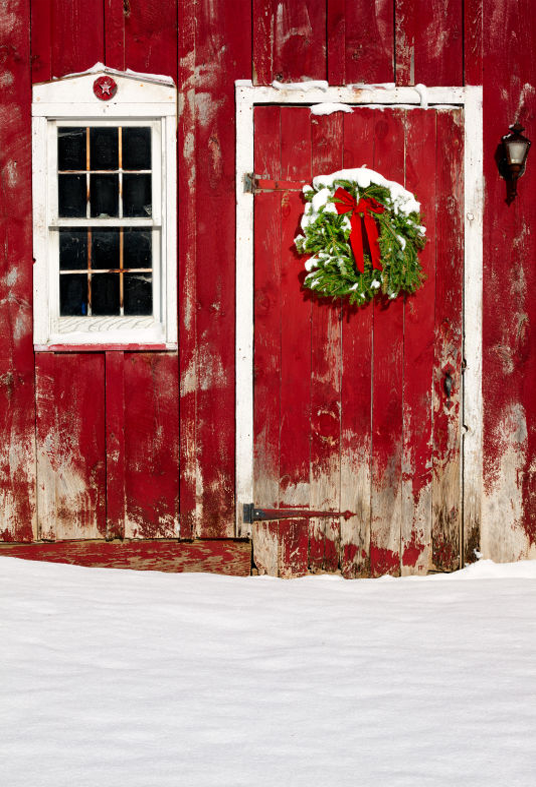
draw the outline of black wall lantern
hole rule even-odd
[[[524,174],[526,162],[531,143],[522,133],[525,129],[517,121],[514,125],[510,126],[510,133],[502,137],[502,148],[499,166],[500,173],[507,182],[508,189],[507,202],[510,204],[517,195],[517,180]]]

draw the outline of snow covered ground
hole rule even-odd
[[[486,560],[448,577],[347,581],[331,576],[288,581],[195,574],[178,575],[82,568],[0,558],[0,784],[4,787],[175,787],[265,785],[272,787],[329,785],[334,787],[447,785],[533,787],[536,781],[536,561],[497,566]]]

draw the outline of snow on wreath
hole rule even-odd
[[[363,304],[381,294],[393,299],[401,293],[413,293],[421,286],[425,278],[417,253],[425,244],[425,228],[421,225],[420,205],[412,194],[399,184],[388,180],[374,170],[363,168],[343,170],[328,175],[314,177],[312,186],[306,185],[303,189],[306,205],[301,221],[302,234],[294,238],[298,252],[311,255],[305,263],[307,274],[303,285],[324,297],[348,297],[350,303]]]

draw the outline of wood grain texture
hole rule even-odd
[[[340,562],[343,576],[350,578],[369,575],[370,565],[371,477],[372,441],[371,426],[372,342],[373,308],[370,304],[360,308],[346,305],[343,309],[341,326],[342,344],[341,423],[341,510],[354,512],[357,516],[341,521],[341,549]],[[363,109],[344,116],[344,168],[352,168],[364,165],[372,168],[374,161],[374,127],[377,111],[370,109]]]
[[[420,260],[427,278],[423,289],[414,295],[406,297],[404,331],[404,382],[402,491],[401,574],[417,573],[426,574],[431,558],[432,472],[432,389],[434,354],[435,281],[436,241],[435,224],[436,186],[436,111],[416,109],[405,113],[404,126],[406,145],[405,174],[405,186],[416,195],[421,204],[421,215],[426,228],[426,246],[420,254]]]
[[[178,65],[178,35],[177,0],[168,0],[164,3],[153,0],[145,0],[141,2],[134,0],[128,0],[124,3],[125,47],[125,60],[127,67],[136,71],[171,76],[176,82]]]
[[[104,60],[104,0],[52,0],[50,7],[50,36],[48,40],[51,50],[51,77],[60,77],[70,73],[81,72]],[[41,43],[46,46],[47,40]],[[39,57],[41,52],[35,52]]]
[[[228,537],[234,535],[234,439],[235,417],[234,411],[235,263],[235,179],[234,79],[250,77],[251,68],[251,10],[249,6],[237,15],[235,4],[227,0],[217,3],[204,0],[191,7],[190,14],[195,14],[196,26],[195,54],[196,74],[195,91],[196,119],[195,139],[196,171],[195,197],[196,201],[196,373],[197,377],[196,444],[197,475],[196,480],[197,515],[196,534],[202,537]]]
[[[75,354],[65,355],[59,358],[48,352],[36,355],[37,414],[36,421],[37,449],[37,468],[39,531],[41,538],[48,540],[67,538],[103,538],[106,531],[105,495],[106,491],[105,463],[104,378],[104,358],[102,354],[85,355],[83,359]]]
[[[178,454],[179,435],[178,422],[178,356],[173,353],[137,353],[125,355],[125,408],[126,514],[125,535],[129,538],[167,538],[179,536],[178,503],[178,481],[179,477]]]
[[[295,192],[283,192],[281,198],[282,229],[281,234],[281,368],[280,506],[285,507],[310,506],[310,397],[311,375],[311,301],[305,297],[300,285],[301,261],[293,248],[293,242],[298,230],[298,221],[304,207],[300,194]],[[310,113],[307,108],[293,108],[283,107],[281,111],[281,175],[282,179],[311,181],[311,152]]]
[[[125,27],[126,17],[131,14],[130,2],[125,2],[125,0],[104,0],[104,47],[105,57],[104,62],[106,66],[120,70],[125,70],[126,54]]]
[[[310,505],[313,510],[340,510],[341,476],[341,386],[342,361],[341,340],[341,304],[324,301],[315,303],[312,312],[311,335],[311,415],[310,474],[311,484]],[[343,113],[337,113],[329,116],[310,117],[311,131],[312,175],[328,174],[342,168]],[[338,518],[330,519],[317,518],[310,521],[309,530],[310,545],[309,564],[310,570],[337,571],[339,563],[340,541],[340,523]]]
[[[252,0],[253,34],[253,72],[254,84],[269,84],[274,80],[286,82],[307,79],[326,79],[326,42],[325,38],[326,18],[326,0],[304,0],[299,3],[288,0]]]
[[[533,76],[533,45],[536,35],[536,21],[532,5],[525,0],[513,5],[484,3],[485,32],[484,43],[484,152],[484,171],[486,194],[484,223],[483,358],[484,434],[484,498],[481,541],[479,546],[479,532],[466,533],[465,560],[473,556],[473,548],[480,546],[485,556],[501,562],[536,557],[536,406],[534,394],[536,379],[536,347],[533,339],[536,320],[536,308],[534,303],[536,239],[532,229],[536,216],[536,169],[530,152],[526,173],[518,184],[518,196],[512,204],[506,205],[506,184],[500,177],[493,157],[507,126],[517,120],[527,129],[528,136],[533,138],[533,121],[536,110],[536,93]]]
[[[372,511],[370,552],[371,574],[375,576],[387,573],[398,575],[400,569],[401,497],[401,484],[403,441],[403,353],[404,301],[401,297],[389,301],[386,297],[376,301],[373,306],[372,464]],[[403,110],[394,109],[383,113],[375,119],[374,168],[387,178],[400,183],[404,181],[404,145]]]
[[[460,174],[463,170],[463,118],[460,110],[437,114],[437,165],[436,231],[438,239],[436,257],[435,359],[434,366],[433,466],[434,482],[433,489],[432,564],[439,570],[454,570],[460,566],[461,552],[461,470],[460,465],[462,362],[463,237],[462,227],[463,185]],[[451,373],[453,386],[449,403],[445,390],[445,375]]]
[[[168,572],[166,573],[200,572],[214,573],[238,576],[248,576],[251,572],[251,542],[228,539],[220,540],[182,542],[165,540],[108,542],[87,540],[83,541],[59,541],[53,544],[44,543],[0,545],[0,556],[92,567]]]
[[[253,538],[253,560],[255,567],[259,574],[285,578],[294,578],[308,574],[308,559],[309,549],[308,524],[306,520],[289,519],[284,521],[259,522],[254,525]]]
[[[195,41],[195,20],[189,0],[179,0],[178,11],[180,22],[180,32],[178,44],[178,155],[178,277],[180,403],[179,407],[180,427],[180,525],[182,538],[192,538],[195,530],[197,501],[197,426],[196,419],[197,397],[197,354],[196,331],[197,298],[196,291],[196,199],[195,195],[196,175],[196,153],[195,138],[196,116],[195,94],[196,74]]]
[[[346,48],[345,44],[346,34],[346,17],[345,12],[346,4],[346,0],[329,0],[327,3],[326,38],[327,44],[327,78],[330,85],[345,85],[346,60]]]
[[[345,0],[345,84],[360,83],[370,84],[394,81],[394,54],[393,50],[394,32],[394,3],[390,0]]]
[[[401,85],[411,85],[421,83],[427,85],[463,85],[464,54],[463,49],[464,15],[464,5],[462,0],[396,0],[395,8],[396,30],[395,56],[396,60],[396,84]]]
[[[30,74],[29,8],[27,3],[9,0],[0,8],[0,27],[2,31],[2,45],[0,49],[0,66],[2,89],[0,111],[1,142],[0,147],[0,317],[1,335],[0,358],[0,515],[0,539],[30,540],[36,533],[35,454],[35,439],[34,432],[35,410],[34,368],[32,344],[32,284]]]
[[[106,539],[124,538],[125,530],[126,497],[125,470],[125,394],[124,352],[106,352],[105,359],[106,454]]]
[[[30,18],[31,28],[31,59],[32,83],[48,81],[52,78],[51,48],[52,28],[53,23],[52,16],[53,0],[48,0],[48,2],[41,1],[39,2],[30,2],[31,14]]]
[[[483,8],[485,0],[464,0],[463,6],[464,16],[464,39],[463,44],[464,66],[464,84],[469,85],[479,85],[483,84],[483,31],[484,10]],[[494,67],[497,62],[494,57]]]

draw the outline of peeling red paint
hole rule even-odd
[[[419,557],[425,549],[425,545],[412,542],[404,547],[402,555],[402,563],[404,566],[413,567],[415,566]]]
[[[371,572],[373,576],[379,576],[387,574],[398,574],[400,569],[400,558],[398,553],[391,550],[377,547],[371,544],[370,551],[370,556]]]

